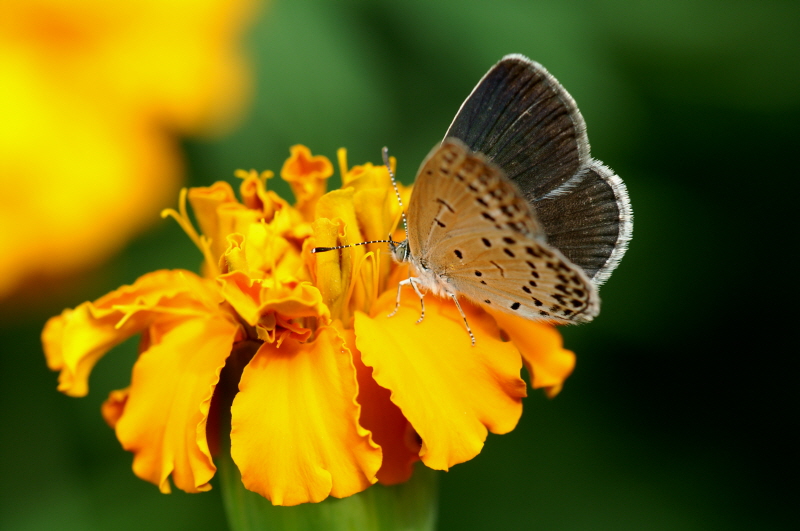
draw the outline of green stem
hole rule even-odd
[[[274,506],[266,499],[244,488],[239,471],[229,456],[221,459],[219,470],[223,498],[231,531],[434,531],[436,522],[437,510],[437,473],[420,464],[416,468],[412,479],[403,484],[392,486],[374,485],[361,493],[342,499],[329,498],[319,503],[311,503],[290,507]]]

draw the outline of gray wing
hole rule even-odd
[[[584,121],[573,99],[551,74],[542,66],[520,55],[515,54],[504,57],[484,76],[462,105],[445,136],[461,139],[472,151],[482,153],[490,160],[502,168],[508,178],[514,181],[529,201],[543,196],[567,182],[589,159],[589,147]]]
[[[632,213],[626,187],[620,178],[610,169],[597,160],[593,160],[588,167],[578,173],[564,192],[552,193],[533,203],[537,216],[545,231],[548,243],[560,250],[572,263],[579,265],[598,287],[607,280],[625,253],[632,235]]]
[[[632,215],[627,192],[623,183],[611,170],[591,158],[585,123],[572,97],[545,68],[521,55],[515,54],[504,57],[484,76],[462,105],[445,136],[460,139],[473,151],[482,153],[501,168],[518,187],[535,212],[547,235],[547,240],[571,261],[583,269],[597,285],[605,281],[622,258],[632,233]]]

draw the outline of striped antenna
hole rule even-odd
[[[394,189],[398,202],[401,208],[402,220],[407,240],[408,238],[408,231],[406,217],[401,197],[396,182],[395,177],[390,165],[388,151],[388,147],[383,147],[382,152],[383,160],[390,176],[392,185]],[[378,243],[390,243],[394,249],[396,242],[392,239],[390,234],[388,240],[376,240],[331,247],[318,247],[312,248],[311,253],[318,253],[332,251],[357,246]]]
[[[392,185],[394,189],[398,202],[401,208],[401,211],[404,229],[406,236],[407,241],[408,239],[408,227],[403,203],[396,183],[395,176],[391,168],[388,152],[388,147],[383,147],[382,152],[383,160],[386,167],[390,176]]]
[[[318,253],[347,248],[357,246],[370,244],[375,243],[388,243],[393,244],[398,243],[391,239],[386,240],[376,240],[363,242],[352,244],[343,245],[331,247],[316,247],[311,250],[311,253]]]

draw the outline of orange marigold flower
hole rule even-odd
[[[191,492],[207,490],[215,469],[211,448],[216,447],[215,415],[225,414],[225,394],[230,394],[230,451],[246,487],[282,506],[352,495],[377,482],[394,485],[410,478],[415,460],[440,471],[477,456],[488,434],[510,432],[519,420],[526,388],[519,375],[524,360],[532,375],[532,385],[556,393],[573,368],[574,354],[564,349],[556,329],[506,314],[495,315],[468,303],[463,303],[478,344],[473,348],[453,302],[431,297],[423,323],[417,325],[418,301],[406,296],[396,316],[389,318],[398,281],[408,275],[407,266],[394,263],[383,244],[371,244],[328,253],[311,254],[310,249],[380,239],[395,230],[400,211],[385,167],[368,164],[348,169],[344,150],[339,151],[343,188],[323,193],[332,165],[323,157],[312,157],[306,147],[295,146],[281,173],[298,194],[293,207],[266,188],[270,173],[241,172],[240,201],[226,182],[183,192],[178,211],[164,211],[179,222],[204,254],[203,278],[187,271],[156,271],[93,302],[85,303],[48,321],[42,336],[49,367],[60,371],[59,390],[73,396],[85,396],[90,369],[110,348],[135,333],[142,333],[141,351],[128,389],[112,392],[103,408],[103,417],[115,429],[122,446],[134,453],[134,473],[169,492],[169,476],[178,488]],[[238,385],[226,390],[222,370],[233,371]],[[199,231],[188,220],[186,199],[192,204]],[[407,200],[410,188],[401,187]]]
[[[206,0],[192,3],[172,0],[132,0],[114,3],[101,0],[3,0],[0,4],[0,224],[0,298],[28,279],[68,274],[101,261],[151,221],[178,188],[183,175],[182,162],[173,135],[209,134],[234,121],[247,97],[250,76],[240,48],[240,35],[253,16],[256,0]]]

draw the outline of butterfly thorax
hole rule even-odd
[[[449,285],[445,271],[436,271],[423,259],[413,256],[409,244],[408,239],[398,243],[390,242],[390,249],[393,257],[396,261],[401,263],[406,262],[410,263],[415,273],[415,280],[418,286],[422,287],[426,291],[430,292],[438,296],[446,296],[454,293],[453,287]]]

